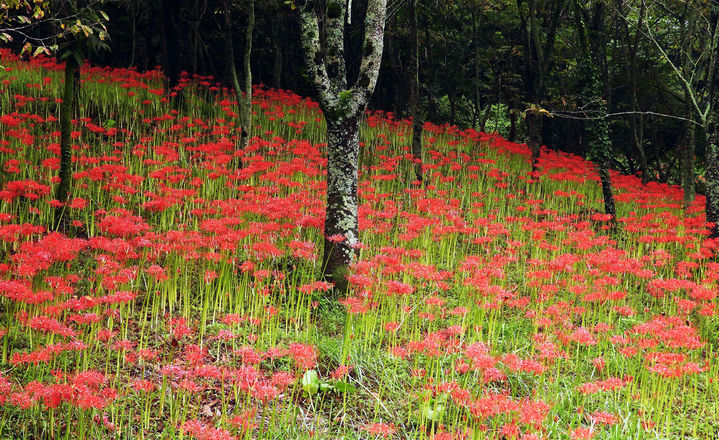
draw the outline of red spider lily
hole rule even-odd
[[[572,440],[586,440],[594,438],[594,433],[593,429],[580,427],[570,431],[569,435]]]
[[[156,385],[152,382],[147,380],[142,379],[134,381],[132,385],[132,386],[136,391],[141,392],[151,392],[155,390],[156,389]]]
[[[394,424],[389,424],[381,422],[377,422],[363,426],[363,430],[368,432],[368,433],[386,438],[396,433],[397,430]]]
[[[118,216],[106,215],[98,224],[99,230],[110,235],[120,237],[128,237],[138,235],[146,231],[150,230],[150,226],[140,217],[127,214],[126,212],[123,216]]]
[[[607,412],[598,411],[590,415],[590,417],[594,422],[598,424],[607,425],[611,426],[616,424],[619,422],[619,418],[615,415]]]
[[[593,394],[598,392],[607,391],[613,391],[625,387],[632,380],[631,376],[623,379],[614,377],[611,377],[605,380],[594,382],[588,382],[583,384],[576,389],[583,394]]]
[[[252,430],[256,425],[253,421],[257,411],[253,409],[244,411],[242,413],[232,417],[229,421],[235,427],[239,428],[242,433]]]
[[[229,431],[222,429],[212,427],[198,420],[188,420],[181,427],[182,430],[198,440],[237,440],[237,437],[233,436]]]
[[[306,345],[298,343],[292,343],[289,347],[289,352],[297,367],[301,370],[306,370],[314,367],[317,362],[317,354],[315,348],[310,345]]]
[[[50,187],[31,180],[25,180],[21,181],[11,181],[6,183],[4,189],[0,193],[0,200],[3,200],[7,202],[11,202],[20,197],[30,200],[36,200],[49,194],[50,192]]]

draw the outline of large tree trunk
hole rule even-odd
[[[60,143],[60,164],[59,175],[60,181],[57,187],[55,198],[63,204],[57,208],[55,220],[61,230],[65,228],[60,226],[67,222],[63,220],[64,205],[68,200],[70,193],[72,174],[72,141],[71,137],[72,129],[72,121],[75,105],[76,92],[75,89],[79,85],[79,81],[76,81],[76,75],[79,71],[79,66],[75,56],[71,55],[66,58],[64,72],[64,82],[63,99],[60,110],[60,130],[61,134]]]
[[[382,58],[384,29],[386,17],[386,0],[368,0],[364,26],[365,32],[362,44],[362,57],[356,83],[348,88],[346,72],[346,61],[344,57],[346,4],[343,0],[331,0],[324,9],[325,36],[323,45],[320,36],[319,21],[312,1],[299,7],[302,44],[305,50],[305,57],[327,124],[327,204],[325,220],[325,238],[323,258],[323,277],[334,284],[336,293],[346,292],[348,287],[347,275],[350,265],[354,260],[358,239],[358,195],[359,125],[376,84]]]
[[[420,98],[419,76],[418,37],[417,0],[411,0],[409,4],[409,54],[408,67],[410,83],[410,93],[409,106],[413,122],[412,127],[413,131],[412,142],[412,153],[414,161],[415,174],[418,181],[423,182],[423,167],[422,138],[423,122],[421,113]]]
[[[358,184],[359,134],[360,115],[327,119],[327,144],[328,154],[327,177],[327,205],[325,221],[325,237],[323,261],[323,272],[326,278],[331,279],[339,291],[347,291],[347,268],[355,258],[356,246],[359,242],[357,185]]]

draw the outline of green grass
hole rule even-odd
[[[160,74],[84,67],[81,100],[75,125],[73,197],[86,201],[64,210],[74,225],[67,238],[51,231],[55,144],[59,142],[56,101],[62,87],[60,68],[39,58],[25,64],[2,51],[4,71],[0,73],[0,337],[0,439],[188,439],[192,438],[281,439],[447,439],[582,438],[577,429],[591,429],[595,439],[712,439],[717,437],[717,280],[719,276],[712,243],[704,240],[703,198],[683,212],[680,189],[653,183],[643,188],[636,177],[613,175],[618,200],[616,229],[601,216],[602,200],[594,166],[580,158],[546,150],[537,176],[529,176],[527,149],[494,136],[425,124],[425,188],[412,183],[411,124],[369,112],[361,130],[360,225],[363,249],[352,271],[350,294],[338,303],[318,284],[324,210],[324,123],[316,105],[288,92],[257,89],[254,97],[255,129],[246,151],[237,151],[239,131],[231,94],[202,78],[184,88],[179,113],[161,93]],[[303,392],[301,378],[311,368],[327,386],[348,382],[356,392],[321,391],[311,396]],[[620,384],[609,391],[582,392],[613,380]],[[351,368],[341,379],[331,376],[342,365]]]

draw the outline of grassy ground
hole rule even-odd
[[[603,204],[594,165],[576,157],[545,150],[538,176],[529,176],[528,149],[491,135],[425,124],[426,187],[413,182],[410,123],[372,112],[362,128],[360,199],[361,258],[352,270],[350,295],[338,303],[327,299],[328,286],[317,280],[325,200],[323,124],[317,105],[286,91],[255,90],[256,127],[246,151],[235,149],[238,130],[233,97],[209,78],[187,78],[177,98],[163,92],[159,74],[84,67],[79,116],[74,125],[75,180],[72,201],[63,211],[73,225],[67,236],[52,231],[52,190],[58,167],[60,68],[48,59],[22,63],[3,51],[0,76],[0,363],[0,439],[255,439],[405,439],[713,439],[719,430],[716,296],[719,267],[714,258],[716,243],[704,240],[703,199],[682,212],[679,189],[653,183],[643,187],[636,177],[613,175],[618,201],[617,226],[599,212]]]

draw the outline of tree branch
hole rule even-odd
[[[301,40],[303,46],[305,50],[305,57],[309,75],[313,82],[318,95],[320,104],[324,111],[333,106],[336,100],[332,95],[330,91],[330,82],[327,73],[323,56],[321,51],[319,26],[316,13],[313,8],[313,2],[310,2],[306,5],[301,7],[299,14],[300,18]]]
[[[362,58],[358,77],[356,82],[351,89],[352,96],[355,98],[356,104],[363,108],[367,105],[376,85],[380,69],[380,65],[382,57],[384,44],[383,40],[387,9],[387,0],[369,0],[368,3],[365,24],[365,31],[362,49]]]

